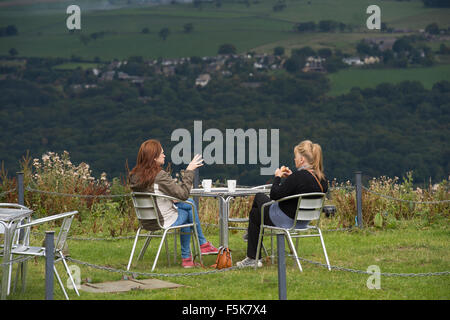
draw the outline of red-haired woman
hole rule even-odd
[[[158,199],[158,212],[161,225],[165,227],[181,225],[187,223],[192,223],[193,219],[193,214],[195,214],[196,224],[202,254],[217,254],[218,250],[204,237],[200,224],[197,209],[192,199],[188,200],[194,177],[194,170],[203,165],[203,160],[200,155],[196,155],[186,169],[182,177],[182,181],[178,182],[169,175],[162,167],[164,165],[165,157],[164,151],[159,141],[151,139],[146,141],[142,144],[138,153],[136,166],[132,170],[129,177],[132,190],[138,192],[148,192],[167,195],[184,201],[187,200],[194,204],[194,212],[192,212],[192,207],[185,203],[175,203],[173,201],[165,199]],[[190,268],[195,266],[190,250],[190,239],[189,228],[183,228],[180,235],[182,264],[183,268]],[[145,224],[145,221],[140,221],[145,230],[153,230],[157,229],[157,225],[153,224]],[[178,208],[174,208],[174,204]]]

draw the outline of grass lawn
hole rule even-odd
[[[430,89],[435,82],[443,80],[450,80],[450,64],[445,65],[437,65],[432,67],[428,67],[400,69],[364,69],[352,68],[333,73],[328,76],[331,82],[331,89],[329,93],[331,95],[339,95],[347,93],[353,87],[368,88],[372,88],[383,82],[396,83],[407,80],[414,81],[421,81],[425,88]]]
[[[432,226],[427,226],[415,221],[400,223],[397,229],[384,230],[370,229],[365,230],[324,232],[324,237],[331,264],[364,271],[371,265],[377,265],[383,273],[424,273],[446,271],[450,270],[450,256],[447,251],[450,238],[448,222]],[[287,259],[287,296],[288,300],[345,299],[382,299],[442,299],[446,300],[450,298],[450,279],[449,275],[418,277],[381,276],[380,290],[366,288],[369,275],[336,270],[329,270],[303,261],[303,273],[299,272],[292,258]],[[178,289],[134,290],[126,293],[100,294],[82,292],[78,298],[73,291],[69,290],[70,299],[95,300],[126,300],[130,299],[145,300],[219,300],[278,299],[277,265],[266,261],[263,268],[258,269],[232,270],[219,273],[172,277],[154,276],[159,279],[184,285]],[[70,253],[72,258],[95,264],[125,270],[133,239],[108,241],[91,241],[69,240]],[[45,290],[44,277],[44,259],[28,262],[27,290],[23,295],[19,290],[7,298],[11,299],[43,299]],[[325,263],[319,240],[310,238],[301,240],[299,247],[299,255],[303,258]],[[122,275],[80,265],[82,279],[90,278],[93,283],[121,280]],[[167,261],[163,252],[154,273],[167,274],[198,272],[212,270],[197,268],[187,270],[180,267],[180,257],[176,265],[167,266]],[[235,231],[230,236],[230,247],[233,251],[233,263],[245,257],[246,244],[242,239],[242,233]],[[157,252],[153,243],[142,261],[134,261],[131,271],[150,272],[153,255]],[[215,244],[218,244],[217,227],[204,227],[207,238]],[[65,299],[60,289],[55,280],[55,299]],[[215,256],[206,256],[203,263],[207,266],[214,264]],[[62,265],[58,265],[65,284],[67,277],[63,272]],[[40,243],[43,237],[38,234],[35,239],[36,243]],[[142,239],[138,244],[137,251],[144,244]],[[266,238],[266,248],[270,247],[269,238]],[[327,224],[328,219],[324,219],[322,223]]]

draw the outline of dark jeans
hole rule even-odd
[[[259,193],[255,195],[252,207],[249,214],[248,236],[247,253],[247,257],[255,259],[256,255],[258,240],[260,231],[261,219],[261,208],[263,204],[271,201],[269,197],[262,193]],[[274,226],[269,216],[269,210],[270,206],[269,205],[264,208],[264,224]],[[261,259],[261,253],[259,257]]]

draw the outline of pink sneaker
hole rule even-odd
[[[218,254],[218,249],[213,246],[210,242],[206,242],[200,246],[201,252],[202,255],[217,254]]]
[[[188,258],[182,258],[182,267],[185,268],[192,268],[198,266],[198,264],[194,263],[193,258],[192,260],[192,256]]]

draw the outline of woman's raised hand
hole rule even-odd
[[[292,174],[292,171],[287,167],[283,166],[280,168],[276,169],[275,174],[275,176],[282,178],[286,177]]]
[[[187,170],[194,170],[199,167],[203,166],[203,161],[204,161],[201,155],[200,154],[196,154],[186,169]]]

